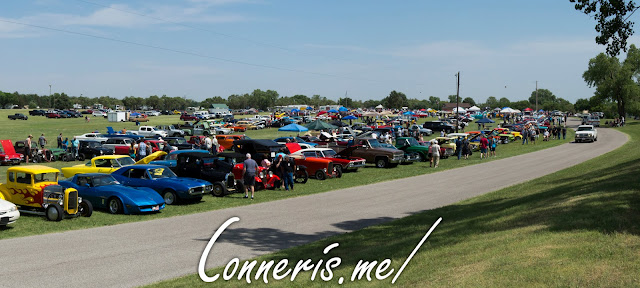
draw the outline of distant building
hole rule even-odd
[[[454,111],[452,110],[456,107],[456,103],[442,103],[444,104],[441,110],[444,111]],[[467,109],[471,107],[472,106],[468,103],[464,103],[460,102],[458,106],[462,108]]]
[[[323,106],[319,106],[318,111],[325,111],[332,110],[337,110],[341,107],[343,106],[339,105],[325,105]]]
[[[231,111],[230,110],[227,104],[211,104],[211,106],[208,110],[210,114],[213,114],[218,113],[218,114],[227,112]]]

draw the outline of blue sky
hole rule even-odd
[[[303,1],[239,0],[113,1],[109,0],[36,0],[32,1],[4,1],[0,14],[0,52],[3,56],[0,91],[48,94],[50,83],[54,92],[93,97],[108,95],[113,97],[161,95],[182,96],[198,100],[214,96],[249,93],[255,89],[276,90],[283,96],[318,94],[336,100],[346,94],[353,99],[382,99],[393,90],[402,92],[411,98],[446,97],[456,92],[454,73],[461,72],[461,96],[483,101],[489,96],[506,97],[513,101],[527,99],[539,80],[538,87],[551,90],[555,95],[573,102],[577,99],[590,97],[594,91],[580,78],[590,60],[606,48],[595,44],[594,20],[575,10],[569,0],[503,1]]]

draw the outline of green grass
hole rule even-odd
[[[339,277],[350,279],[352,270],[360,259],[371,261],[392,258],[391,268],[398,269],[434,222],[440,217],[444,219],[410,262],[396,283],[398,287],[614,287],[631,287],[640,284],[640,188],[640,122],[634,121],[619,130],[630,135],[630,141],[621,148],[575,166],[534,180],[457,203],[358,231],[328,238],[320,241],[259,257],[257,261],[289,259],[292,264],[301,259],[328,260],[321,252],[327,245],[337,242],[341,244],[329,256],[340,255],[342,262],[331,282],[310,281],[310,273],[301,273],[293,283],[288,280],[274,281],[270,276],[269,287],[316,287],[335,286]],[[206,286],[196,274],[150,285],[154,287],[183,287]],[[386,287],[391,285],[391,277],[383,281],[371,281],[361,280],[353,283],[345,281],[349,286]],[[247,282],[217,280],[231,287],[245,286]],[[208,275],[222,272],[221,267],[208,271]],[[254,281],[253,285],[260,287],[267,286],[261,281]]]
[[[15,223],[4,229],[0,230],[0,239],[96,227],[163,218],[247,205],[323,192],[430,173],[444,169],[450,169],[480,163],[479,153],[474,153],[469,160],[442,159],[438,170],[428,168],[428,163],[417,163],[410,165],[404,165],[391,169],[382,169],[367,167],[355,173],[345,173],[342,178],[319,181],[311,178],[308,183],[296,186],[295,192],[287,192],[279,190],[266,190],[257,192],[255,201],[247,201],[239,194],[233,194],[220,198],[206,195],[201,202],[181,205],[167,206],[161,213],[142,215],[112,215],[98,210],[89,218],[66,219],[60,222],[49,222],[43,217],[28,215],[24,215]],[[77,135],[96,129],[104,131],[104,127],[112,124],[103,119],[93,119],[88,124],[80,119],[49,119],[34,116],[25,121],[6,121],[15,127],[8,132],[18,135],[29,133],[36,135],[40,131],[44,131],[45,135],[57,135],[56,131],[65,131],[62,135]],[[497,148],[498,159],[535,151],[566,143],[574,137],[571,130],[566,140],[561,140],[546,142],[538,141],[537,145],[520,145],[516,143],[501,145]],[[265,129],[256,131],[247,131],[247,135],[256,138],[272,138],[279,137],[275,129],[269,130]],[[150,125],[155,125],[178,122],[178,116],[151,117]],[[57,168],[81,164],[77,162],[54,162],[45,164]],[[123,128],[134,129],[135,123],[115,124],[114,129],[119,130]],[[5,182],[7,166],[2,166],[0,170],[0,181]],[[2,118],[7,116],[0,114],[0,122]],[[6,138],[15,139],[8,134]]]

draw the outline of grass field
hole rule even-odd
[[[378,261],[388,258],[392,260],[391,268],[398,269],[434,222],[440,217],[444,219],[410,262],[396,283],[399,287],[637,287],[640,282],[640,168],[640,122],[634,121],[619,130],[630,135],[630,141],[621,148],[575,166],[531,181],[457,203],[390,222],[257,258],[258,262],[272,260],[289,259],[292,264],[301,259],[328,260],[321,252],[328,245],[336,242],[341,244],[331,253],[340,256],[342,261],[331,282],[310,281],[310,272],[301,273],[293,283],[288,280],[274,281],[270,274],[268,286],[260,280],[251,284],[258,287],[314,287],[337,286],[338,277],[351,278],[351,273],[359,260]],[[196,274],[151,285],[155,287],[193,287],[206,286]],[[382,281],[344,281],[349,287],[390,287],[392,276]],[[237,280],[223,281],[225,286],[236,287],[246,286],[246,282]],[[208,271],[208,275],[222,272],[221,268]]]
[[[91,218],[83,218],[69,219],[58,222],[49,222],[43,217],[24,215],[14,224],[0,231],[0,239],[95,227],[119,224],[129,222],[142,221],[247,205],[286,198],[306,195],[413,176],[433,172],[437,170],[428,168],[427,163],[417,163],[410,165],[401,165],[397,168],[387,169],[382,169],[367,167],[355,173],[345,173],[342,178],[320,181],[312,179],[306,184],[296,186],[295,192],[287,192],[280,190],[269,190],[257,192],[257,198],[253,201],[247,201],[239,194],[233,194],[220,198],[206,195],[201,202],[169,206],[160,213],[144,215],[113,215],[100,211],[96,211]],[[8,121],[14,128],[7,132],[10,139],[21,139],[11,135],[22,135],[28,133],[36,135],[37,131],[44,131],[45,135],[56,135],[55,131],[65,129],[62,135],[78,135],[96,129],[103,131],[110,123],[103,119],[93,119],[88,124],[82,119],[47,119],[43,117],[31,117],[26,121],[19,121],[1,120],[6,118],[6,114],[0,116],[0,121]],[[538,145],[520,145],[513,143],[499,146],[497,150],[498,158],[508,157],[539,150],[562,144],[574,138],[571,130],[566,140],[561,140],[546,142],[538,141]],[[438,170],[450,169],[479,163],[479,153],[474,153],[470,160],[443,159]],[[247,135],[256,138],[274,138],[279,135],[277,131],[264,129],[257,131],[248,131]],[[156,118],[152,116],[151,125],[178,123],[178,116],[162,116]],[[54,162],[45,164],[57,168],[81,164],[77,162]],[[115,124],[114,129],[119,130],[123,128],[134,129],[135,123]],[[0,170],[0,181],[5,182],[7,166],[2,166]],[[3,113],[9,110],[0,110]],[[54,142],[56,137],[51,137]]]

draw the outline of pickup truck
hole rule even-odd
[[[154,128],[157,130],[163,131],[167,133],[169,137],[183,137],[185,136],[185,132],[182,130],[178,129],[173,125],[159,125]]]
[[[131,144],[135,140],[131,138],[121,137],[115,137],[107,139],[107,140],[102,146],[111,150],[115,152],[116,152],[116,147],[119,146],[126,146],[127,151]]]
[[[575,141],[576,143],[581,142],[592,142],[597,141],[597,129],[592,125],[579,125],[577,129],[575,135]]]
[[[356,148],[352,150],[349,156],[364,158],[367,163],[375,163],[376,167],[380,168],[395,167],[403,161],[404,157],[404,152],[401,150],[396,150],[385,148],[381,148],[381,146],[377,139],[371,138],[358,138],[354,144]],[[347,148],[347,146],[336,146],[331,148],[338,153]]]
[[[140,126],[138,131],[137,132],[138,135],[149,137],[157,137],[155,136],[164,137],[168,137],[168,133],[165,131],[157,129],[151,126]]]
[[[13,120],[19,120],[17,119],[24,120],[28,120],[28,117],[25,115],[20,113],[16,113],[13,115],[8,115],[8,119]]]

